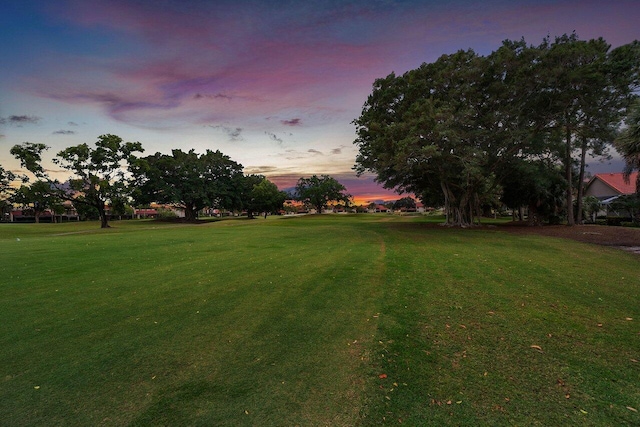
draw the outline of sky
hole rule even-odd
[[[576,32],[581,40],[602,37],[614,47],[640,39],[640,6],[637,0],[495,0],[476,1],[395,0],[217,1],[191,0],[0,0],[0,166],[18,172],[20,164],[8,153],[13,145],[25,142],[44,143],[50,147],[45,160],[64,148],[83,143],[93,144],[101,134],[115,134],[127,141],[141,141],[147,155],[179,149],[200,152],[219,150],[244,166],[245,173],[263,174],[281,188],[292,187],[300,177],[327,173],[342,182],[359,203],[403,197],[376,184],[372,175],[357,177],[352,169],[357,152],[354,120],[358,117],[376,78],[402,73],[457,50],[470,48],[483,56],[498,48],[504,40],[524,39],[530,44],[539,44],[544,37]],[[610,162],[590,164],[590,172],[621,172],[622,164],[616,157]]]

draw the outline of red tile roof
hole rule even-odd
[[[636,181],[638,176],[638,172],[633,172],[629,178],[629,183],[625,182],[624,178],[622,173],[608,173],[596,174],[592,179],[592,181],[597,178],[599,179],[621,194],[631,194],[635,193],[636,189]]]

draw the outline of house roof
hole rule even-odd
[[[607,173],[597,174],[593,176],[589,183],[590,185],[594,180],[598,179],[613,189],[621,194],[632,194],[636,192],[636,181],[638,176],[638,172],[633,172],[629,178],[629,183],[625,182],[624,178],[622,173]]]

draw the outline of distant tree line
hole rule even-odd
[[[62,150],[52,159],[53,163],[68,171],[72,177],[64,182],[54,179],[42,165],[42,154],[49,149],[43,144],[27,142],[13,147],[10,153],[20,160],[21,166],[32,174],[35,180],[31,181],[25,176],[20,177],[0,167],[0,195],[4,207],[15,205],[26,207],[33,211],[37,222],[42,212],[59,210],[64,201],[70,201],[78,211],[88,216],[94,215],[100,219],[102,228],[109,227],[109,212],[123,214],[127,203],[146,205],[153,203],[174,205],[184,209],[186,221],[196,221],[199,211],[205,208],[245,211],[250,219],[257,213],[278,213],[287,198],[296,197],[320,212],[331,200],[348,202],[349,197],[345,192],[345,187],[329,176],[300,178],[295,194],[291,195],[279,190],[276,185],[261,175],[245,174],[241,165],[219,151],[208,150],[203,154],[175,149],[169,154],[156,153],[145,157],[138,156],[144,151],[140,142],[124,142],[119,136],[108,134],[99,136],[95,146],[82,144]],[[17,179],[22,179],[23,185],[16,189],[11,183]]]
[[[640,87],[640,44],[636,41],[613,49],[601,38],[583,42],[574,34],[545,40],[538,46],[529,45],[524,41],[505,41],[500,48],[484,57],[471,50],[458,51],[396,77],[394,73],[376,80],[359,118],[353,121],[358,131],[355,143],[359,149],[354,168],[358,173],[374,172],[377,181],[387,188],[416,194],[425,205],[444,206],[448,225],[470,226],[486,206],[501,204],[513,209],[527,206],[532,221],[564,217],[569,225],[582,221],[582,190],[587,156],[606,156],[608,148],[614,141],[627,161],[628,172],[640,166],[637,128],[638,106],[630,110]]]

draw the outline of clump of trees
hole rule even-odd
[[[631,174],[635,170],[640,170],[640,101],[637,100],[631,109],[626,121],[626,127],[615,141],[617,150],[621,153],[625,161],[625,166],[624,175],[628,181]],[[636,185],[636,192],[640,194],[640,174],[638,174]]]
[[[13,147],[11,152],[34,177],[34,181],[29,183],[27,177],[21,177],[25,183],[19,189],[11,185],[18,178],[15,174],[0,168],[0,199],[5,206],[19,205],[34,212],[36,223],[44,210],[57,211],[63,201],[71,201],[82,218],[100,218],[103,229],[109,227],[109,205],[111,214],[124,214],[127,203],[145,204],[156,203],[175,205],[185,210],[185,221],[193,221],[197,219],[198,212],[206,207],[238,211],[246,210],[250,219],[254,213],[278,213],[289,196],[262,175],[244,175],[242,165],[220,152],[208,150],[202,155],[192,150],[185,152],[176,148],[169,154],[156,153],[142,158],[135,155],[144,151],[139,142],[124,142],[118,135],[100,135],[94,147],[84,144],[73,146],[59,152],[51,161],[71,173],[69,179],[63,182],[53,178],[43,166],[43,153],[50,148],[43,144],[27,142]],[[327,175],[318,181],[329,200],[343,200],[333,192],[345,188]]]
[[[415,200],[411,197],[403,197],[393,202],[392,207],[392,209],[396,210],[400,210],[404,209],[409,210],[415,210],[417,206]]]
[[[243,208],[246,209],[248,218],[253,218],[253,214],[259,212],[263,212],[266,218],[269,213],[278,213],[283,207],[284,203],[288,197],[287,193],[279,190],[276,185],[261,175],[249,175],[245,177],[245,183],[243,187],[244,195],[241,200],[243,201]]]
[[[41,215],[46,211],[50,211],[55,214],[63,212],[62,200],[50,184],[44,181],[36,181],[30,184],[24,184],[15,190],[10,200],[13,204],[20,206],[24,210],[29,211],[33,214],[36,223],[39,223]]]
[[[346,205],[350,204],[351,196],[346,191],[345,187],[335,179],[327,175],[320,176],[314,175],[308,178],[300,178],[297,183],[295,190],[296,195],[296,199],[304,203],[305,205],[313,207],[319,215],[323,210],[330,203],[343,203]]]
[[[524,41],[505,41],[501,47],[487,56],[480,56],[472,50],[458,51],[399,76],[392,74],[376,80],[359,118],[355,119],[357,138],[354,142],[359,149],[354,168],[358,173],[373,172],[383,187],[416,194],[425,204],[445,206],[447,224],[461,226],[472,225],[483,205],[490,202],[498,192],[511,207],[526,205],[536,213],[546,217],[564,213],[570,226],[581,219],[582,190],[578,190],[578,213],[574,216],[573,203],[576,171],[582,183],[587,154],[603,155],[625,115],[639,85],[640,44],[635,42],[613,49],[602,39],[583,41],[574,34],[545,40],[538,46],[529,45]],[[559,189],[563,195],[562,201],[557,198]]]
[[[0,168],[0,213],[3,217],[11,211],[12,205],[10,198],[13,192],[12,184],[16,178],[15,174],[10,171],[5,170],[1,165]]]
[[[219,207],[234,208],[240,206],[239,194],[235,191],[237,182],[242,176],[242,165],[235,162],[219,151],[207,150],[204,154],[200,155],[193,150],[186,152],[175,148],[170,155],[158,153],[154,155],[132,160],[131,171],[133,175],[133,198],[139,203],[148,203],[155,202],[168,204],[173,203],[180,205],[185,211],[185,220],[190,221],[197,219],[197,212],[206,207],[219,208]]]
[[[134,153],[143,151],[140,142],[125,142],[116,135],[107,134],[99,136],[94,148],[86,144],[69,147],[59,152],[53,159],[53,163],[72,173],[65,184],[51,177],[42,165],[42,153],[49,148],[44,144],[27,142],[13,147],[9,152],[21,161],[21,166],[31,172],[41,184],[31,184],[51,195],[55,199],[69,200],[79,207],[85,207],[97,213],[101,221],[101,228],[109,228],[106,204],[114,203],[126,197],[128,188],[125,174],[127,165],[134,157]]]

